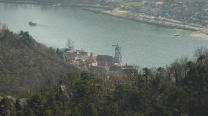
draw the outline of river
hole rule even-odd
[[[138,64],[143,67],[153,67],[164,66],[172,63],[175,59],[187,56],[187,57],[192,58],[195,50],[202,46],[208,46],[208,36],[192,36],[192,32],[184,30],[178,29],[172,29],[133,21],[105,15],[103,14],[97,14],[87,11],[81,9],[83,8],[73,7],[53,7],[36,5],[16,4],[12,4],[0,3],[0,23],[7,24],[9,28],[13,31],[18,32],[21,30],[28,31],[37,41],[45,44],[48,46],[57,47],[61,48],[65,47],[66,40],[70,38],[75,43],[75,47],[79,49],[83,49],[87,51],[94,52],[99,54],[103,54],[114,55],[114,49],[111,44],[119,43],[122,49],[123,62],[130,64]],[[29,20],[38,23],[38,25],[34,27],[30,27],[28,24]],[[174,34],[181,35],[177,37]]]

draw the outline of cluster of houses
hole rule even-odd
[[[89,71],[92,73],[97,74],[129,74],[133,75],[138,74],[138,66],[136,65],[131,65],[123,64],[119,62],[116,61],[119,61],[115,59],[116,55],[115,57],[108,55],[100,55],[93,53],[87,52],[83,50],[79,50],[71,48],[70,49],[66,48],[63,53],[63,57],[66,62],[71,64],[77,67],[82,70]]]

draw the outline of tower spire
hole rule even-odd
[[[122,62],[121,48],[118,44],[118,42],[116,45],[112,45],[114,48],[115,46],[115,50],[114,63],[116,63],[121,64]]]

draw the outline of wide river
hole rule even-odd
[[[186,56],[192,58],[195,50],[202,46],[208,46],[208,36],[193,36],[192,32],[184,30],[176,29],[170,29],[158,26],[127,20],[105,15],[101,14],[97,14],[77,8],[67,7],[51,7],[35,5],[11,4],[0,3],[0,23],[7,24],[10,29],[18,33],[21,30],[28,31],[36,40],[45,44],[48,46],[58,47],[61,48],[66,47],[66,40],[70,38],[75,43],[75,47],[79,49],[84,49],[84,50],[101,54],[114,55],[114,49],[111,45],[118,43],[122,48],[123,62],[127,62],[129,64],[138,64],[143,67],[145,66],[150,67],[164,66],[171,63],[176,59]],[[35,27],[30,27],[28,24],[30,20],[39,24]],[[177,37],[173,35],[177,34],[181,35]]]

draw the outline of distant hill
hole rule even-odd
[[[8,94],[13,95],[24,94],[45,89],[51,88],[59,82],[65,78],[69,77],[76,77],[79,71],[72,66],[66,64],[57,56],[55,51],[53,48],[49,48],[44,45],[37,42],[30,36],[28,32],[21,32],[18,34],[12,32],[7,29],[1,29],[0,32],[0,95]]]
[[[206,0],[124,0],[121,2],[121,6],[125,9],[134,13],[143,13],[149,15],[156,16],[160,16],[164,17],[181,21],[186,22],[199,24],[204,25],[202,26],[208,25],[208,20],[207,22],[208,16],[208,12],[207,14],[208,8],[208,1]]]

